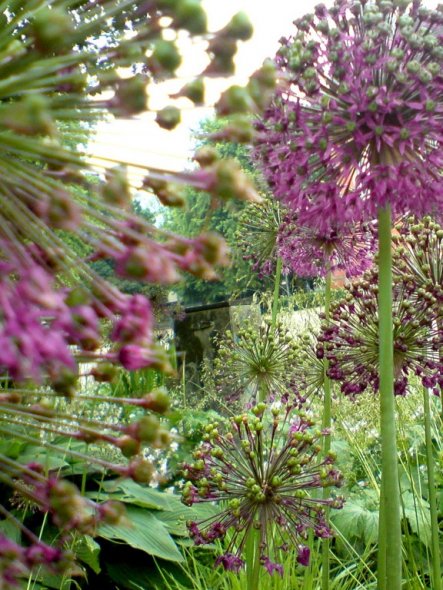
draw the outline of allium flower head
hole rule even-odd
[[[320,359],[326,356],[329,362],[328,375],[333,379],[340,381],[342,392],[352,398],[370,388],[377,392],[379,386],[378,367],[379,348],[377,287],[377,272],[374,270],[367,273],[346,288],[347,294],[344,300],[332,304],[330,323],[324,327],[319,337],[317,352]],[[416,374],[425,386],[432,388],[438,393],[438,386],[442,384],[443,367],[441,360],[441,351],[443,344],[443,335],[435,320],[435,297],[429,293],[418,305],[414,283],[396,280],[394,284],[393,297],[394,393],[398,395],[406,395],[410,376]]]
[[[441,315],[443,302],[443,227],[430,217],[425,217],[420,220],[414,218],[402,219],[397,226],[398,233],[392,237],[395,243],[393,272],[402,280],[413,282],[417,288],[417,298],[423,297],[423,291],[427,293],[426,297],[433,295],[436,299],[437,306],[436,313]]]
[[[296,359],[294,366],[294,388],[301,403],[303,403],[313,395],[318,394],[322,389],[324,385],[325,370],[323,359],[319,358],[317,354],[318,338],[318,326],[308,325],[305,331],[299,333],[295,336],[293,345]]]
[[[275,195],[299,213],[299,223],[328,229],[335,224],[358,219],[373,219],[378,208],[390,203],[395,214],[412,213],[418,215],[442,210],[442,136],[441,132],[443,51],[441,26],[443,19],[441,7],[431,11],[419,1],[375,1],[337,0],[329,10],[322,3],[316,7],[315,12],[295,21],[296,30],[292,36],[283,39],[275,60],[282,80],[282,88],[258,125],[259,134],[257,153],[261,159],[266,177]]]
[[[259,278],[264,276],[271,275],[274,271],[278,254],[278,235],[284,213],[280,204],[267,196],[261,204],[252,204],[245,208],[241,215],[239,220],[238,243],[241,250],[245,253],[244,258],[251,261],[253,265],[253,270],[258,273]]]
[[[122,293],[92,270],[92,263],[104,259],[113,263],[118,276],[150,283],[168,284],[177,280],[183,270],[203,278],[215,278],[217,266],[227,264],[226,248],[221,238],[209,233],[193,238],[183,238],[160,230],[135,214],[132,204],[133,188],[125,166],[111,160],[91,160],[82,150],[92,132],[92,124],[108,116],[128,118],[146,111],[148,83],[173,77],[182,59],[173,35],[205,35],[211,43],[210,60],[218,73],[223,73],[220,53],[224,42],[230,43],[230,63],[241,39],[247,38],[248,28],[244,16],[220,32],[208,35],[206,14],[199,0],[174,1],[154,0],[13,0],[1,2],[0,69],[0,359],[0,432],[3,440],[11,440],[48,453],[74,457],[139,482],[149,482],[154,467],[141,455],[144,444],[159,448],[168,444],[169,436],[154,413],[167,411],[167,396],[161,390],[126,398],[88,393],[79,399],[132,407],[140,412],[133,423],[118,424],[119,411],[109,422],[69,411],[66,405],[80,390],[80,376],[92,376],[98,383],[112,381],[121,369],[135,370],[150,367],[161,371],[170,369],[166,353],[155,343],[153,311],[147,297]],[[73,531],[92,534],[101,521],[118,521],[122,511],[111,504],[99,506],[82,497],[76,486],[47,473],[40,464],[23,465],[5,444],[0,454],[0,482],[48,514],[61,532],[60,543]],[[171,205],[177,185],[192,184],[216,197],[258,200],[256,192],[240,170],[226,161],[193,172],[173,173],[145,165],[143,187],[158,194]],[[62,563],[59,553],[42,544],[0,503],[0,515],[16,525],[29,547],[24,551],[0,537],[0,586],[6,589],[35,565]],[[118,448],[129,461],[115,464],[55,444],[61,437],[85,443],[106,443]],[[173,104],[156,114],[159,125],[169,128],[179,120],[177,108]],[[182,95],[192,102],[202,102],[203,80],[200,75],[196,84]],[[17,567],[7,564],[11,555]]]
[[[370,229],[362,224],[355,224],[350,228],[339,227],[335,230],[331,227],[322,230],[304,226],[300,226],[294,216],[287,215],[280,226],[277,240],[279,253],[286,267],[301,277],[311,277],[324,276],[329,272],[344,271],[347,277],[357,276],[361,274],[373,264],[374,239],[373,234]]]
[[[218,355],[215,361],[216,383],[220,390],[226,391],[237,400],[246,394],[249,398],[256,399],[260,394],[266,397],[270,395],[284,395],[291,391],[293,374],[292,368],[296,359],[289,332],[280,324],[273,328],[267,321],[257,327],[245,324],[237,334],[228,331],[224,340],[220,343]]]
[[[319,459],[321,432],[313,430],[311,420],[301,412],[294,413],[289,405],[266,410],[266,404],[257,404],[250,413],[234,417],[226,427],[216,424],[207,425],[203,444],[195,453],[195,463],[184,465],[184,476],[187,481],[183,491],[183,502],[189,505],[201,502],[222,502],[220,513],[204,521],[188,523],[188,529],[196,544],[206,544],[225,537],[228,530],[232,531],[225,553],[216,562],[228,569],[238,571],[244,564],[242,557],[248,535],[258,530],[261,562],[269,573],[283,573],[283,567],[278,563],[279,555],[290,546],[297,548],[299,564],[309,565],[309,550],[306,544],[308,532],[312,531],[317,537],[326,538],[332,534],[325,519],[324,507],[342,507],[342,498],[320,499],[318,494],[311,498],[311,490],[341,485],[341,475],[332,465],[333,458],[331,454]]]

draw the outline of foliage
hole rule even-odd
[[[192,188],[187,188],[185,195],[185,212],[172,207],[165,211],[164,227],[182,235],[192,236],[202,231],[216,231],[224,237],[231,250],[231,260],[229,268],[225,269],[217,281],[210,283],[201,281],[198,277],[187,276],[183,282],[175,288],[181,302],[185,304],[209,303],[222,300],[232,299],[259,288],[259,284],[250,273],[250,266],[243,259],[242,253],[238,248],[238,218],[247,207],[245,203],[232,201],[215,203],[213,199]],[[197,145],[202,151],[211,146],[222,160],[231,158],[238,162],[243,170],[253,179],[257,180],[257,173],[253,168],[248,148],[241,144],[215,141],[210,138],[223,128],[224,122],[211,119],[202,122],[199,129],[195,133],[195,138]]]

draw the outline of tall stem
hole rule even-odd
[[[279,299],[280,289],[282,270],[282,258],[277,258],[275,278],[274,287],[272,309],[272,313],[271,322],[272,328],[275,328],[279,307]]]
[[[395,405],[393,386],[394,380],[393,345],[392,289],[391,211],[389,205],[379,210],[378,217],[379,249],[379,293],[378,304],[379,326],[379,379],[380,401],[380,423],[382,478],[382,498],[383,508],[381,512],[380,533],[386,537],[380,541],[380,546],[385,548],[386,567],[385,572],[385,580],[379,580],[379,587],[391,590],[401,590],[402,578],[401,545],[400,497],[398,474],[398,458],[396,438]]]
[[[323,419],[322,423],[323,429],[330,430],[331,426],[331,412],[332,408],[331,391],[331,381],[327,374],[329,362],[325,356],[324,361],[324,396]],[[322,590],[329,590],[330,564],[330,544],[328,538],[322,540]],[[326,276],[325,295],[325,323],[329,325],[330,317],[331,289],[332,281],[332,274],[329,269]],[[323,451],[325,455],[329,452],[331,445],[331,440],[330,435],[325,435],[323,445]],[[326,488],[323,489],[323,499],[328,498],[328,492]],[[328,509],[325,510],[328,514]]]
[[[260,560],[259,535],[258,531],[251,528],[248,533],[246,544],[246,566],[247,590],[259,590]]]
[[[439,537],[439,530],[437,506],[434,463],[432,439],[431,424],[430,398],[428,389],[424,387],[423,390],[424,412],[425,432],[426,455],[428,479],[428,497],[430,506],[431,526],[432,558],[432,588],[435,590],[442,590],[441,577]]]

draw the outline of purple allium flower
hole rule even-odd
[[[130,117],[147,110],[147,82],[172,77],[182,58],[174,41],[165,41],[163,31],[208,36],[212,69],[222,74],[222,52],[228,42],[231,62],[239,40],[248,36],[248,22],[238,18],[220,33],[207,34],[206,15],[199,1],[183,12],[181,2],[96,0],[21,0],[1,3],[0,133],[2,137],[0,203],[0,424],[3,438],[52,455],[58,453],[145,484],[150,480],[154,466],[142,456],[143,445],[168,446],[169,436],[152,413],[140,415],[135,423],[118,424],[125,405],[161,413],[167,410],[164,391],[134,398],[106,395],[106,385],[78,396],[82,377],[91,376],[101,384],[115,380],[122,368],[139,369],[149,366],[159,370],[171,369],[166,353],[154,343],[152,306],[144,296],[123,294],[94,270],[102,259],[114,264],[115,272],[128,279],[167,284],[186,272],[202,278],[216,278],[216,268],[227,264],[227,250],[222,238],[210,233],[195,237],[180,237],[158,228],[138,214],[133,204],[134,190],[125,165],[109,169],[110,159],[92,158],[82,150],[90,141],[95,123],[109,117]],[[2,485],[10,487],[11,495],[49,513],[62,542],[71,531],[93,534],[99,521],[117,522],[121,514],[114,504],[98,507],[73,486],[34,464],[20,464],[12,445],[3,445],[0,454]],[[215,198],[261,200],[238,164],[225,160],[193,172],[175,173],[145,165],[143,189],[152,190],[167,204],[178,204],[178,185],[189,184],[208,191]],[[34,565],[57,564],[61,552],[39,543],[0,502],[0,516],[14,523],[29,548],[25,549],[0,536],[0,588],[10,587]],[[61,437],[88,444],[106,443],[131,461],[112,462],[60,443]],[[201,74],[184,96],[199,103],[203,98],[203,79]],[[269,91],[273,83],[256,74],[254,92]],[[83,403],[102,404],[99,412],[84,408]],[[134,75],[121,77],[119,71],[130,67]],[[111,403],[119,408],[110,412]]]
[[[443,168],[441,123],[443,78],[442,74],[443,56],[441,27],[443,16],[441,8],[430,10],[419,2],[360,2],[353,0],[337,0],[329,10],[321,4],[314,13],[295,21],[296,29],[293,35],[283,39],[275,60],[281,79],[281,87],[273,102],[257,125],[258,135],[256,155],[261,161],[266,178],[275,195],[297,213],[300,223],[326,231],[348,221],[374,219],[378,208],[390,204],[395,215],[410,213],[418,215],[441,211],[443,204]]]
[[[298,554],[297,559],[298,563],[299,563],[304,566],[308,566],[310,561],[310,551],[309,547],[304,545],[300,545],[298,548]]]
[[[435,313],[440,317],[443,304],[443,226],[429,217],[425,217],[420,220],[413,218],[401,220],[397,225],[397,234],[393,236],[395,244],[393,273],[404,281],[412,281],[416,286],[418,299],[425,297],[429,300],[431,295],[436,298],[436,304]]]
[[[328,376],[333,379],[341,382],[341,391],[352,398],[370,388],[377,391],[379,386],[378,367],[379,349],[377,287],[377,270],[368,272],[346,288],[347,292],[345,299],[332,305],[330,323],[324,327],[318,339],[319,343],[317,350],[319,357],[326,356],[329,362]],[[394,394],[404,396],[407,392],[409,378],[413,374],[418,375],[424,385],[433,389],[438,395],[438,386],[442,384],[443,367],[441,352],[443,345],[443,332],[435,320],[436,298],[429,292],[418,302],[415,281],[402,281],[397,277],[394,281],[393,298]]]
[[[290,545],[299,547],[299,562],[306,565],[310,558],[303,543],[310,529],[317,536],[324,538],[332,534],[327,524],[324,507],[341,508],[341,498],[322,499],[309,493],[313,490],[341,485],[341,475],[332,467],[333,455],[319,459],[321,433],[313,429],[313,424],[307,416],[289,406],[267,409],[265,404],[257,404],[251,412],[234,417],[227,425],[211,424],[207,426],[204,441],[194,454],[195,463],[183,465],[183,474],[186,481],[183,491],[183,502],[188,505],[203,502],[222,502],[219,513],[205,520],[188,524],[190,534],[197,544],[206,544],[225,537],[227,530],[231,531],[225,554],[216,562],[229,569],[242,567],[241,559],[249,531],[258,530],[261,564],[270,572],[282,574],[282,566],[274,561]]]
[[[282,578],[283,576],[283,567],[281,564],[273,562],[266,556],[262,556],[261,561],[262,564],[269,574],[272,575],[277,572]]]
[[[232,571],[238,573],[240,569],[244,566],[245,562],[238,556],[231,553],[227,553],[217,557],[214,565],[216,566],[220,565],[224,567],[225,570]]]
[[[329,272],[344,271],[347,277],[359,276],[373,264],[373,256],[375,243],[373,233],[369,228],[362,224],[355,224],[350,227],[329,228],[322,230],[299,225],[294,215],[287,215],[280,226],[277,240],[279,253],[285,266],[300,277],[311,277],[324,276]]]

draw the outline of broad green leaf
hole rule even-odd
[[[431,529],[430,508],[428,502],[408,491],[402,494],[402,504],[404,517],[408,520],[411,529],[426,546],[429,546],[431,542]]]
[[[181,503],[176,509],[169,511],[162,511],[155,514],[156,518],[157,518],[166,525],[170,533],[177,536],[188,536],[186,522],[191,520],[196,521],[206,519],[218,513],[221,510],[215,506],[207,503],[196,505],[192,507],[187,507]]]
[[[151,555],[170,561],[180,562],[184,559],[169,533],[166,526],[161,522],[150,512],[142,508],[131,506],[127,506],[127,524],[116,525],[104,524],[100,525],[98,532],[98,536],[115,541],[123,541],[134,548],[139,549]]]
[[[343,536],[349,539],[353,537],[363,539],[367,544],[376,542],[378,534],[378,511],[369,509],[360,502],[356,501],[348,500],[340,511],[334,511],[331,515],[331,520],[335,526]]]
[[[14,523],[9,520],[2,520],[0,523],[0,534],[15,542],[20,543],[21,532],[19,528]]]
[[[112,498],[123,502],[135,504],[143,507],[155,509],[172,511],[179,510],[182,505],[180,497],[171,493],[159,491],[150,487],[142,486],[131,480],[127,479],[123,480],[109,481],[103,483],[102,488],[109,493],[112,493]]]
[[[78,542],[75,547],[75,552],[78,559],[90,567],[96,574],[100,573],[101,569],[99,559],[100,550],[100,546],[93,538],[88,535],[83,535]]]
[[[52,470],[56,470],[69,465],[63,458],[62,455],[50,454],[43,449],[36,447],[28,447],[25,452],[21,453],[17,459],[20,463],[25,464],[33,462],[41,464],[45,469]]]

